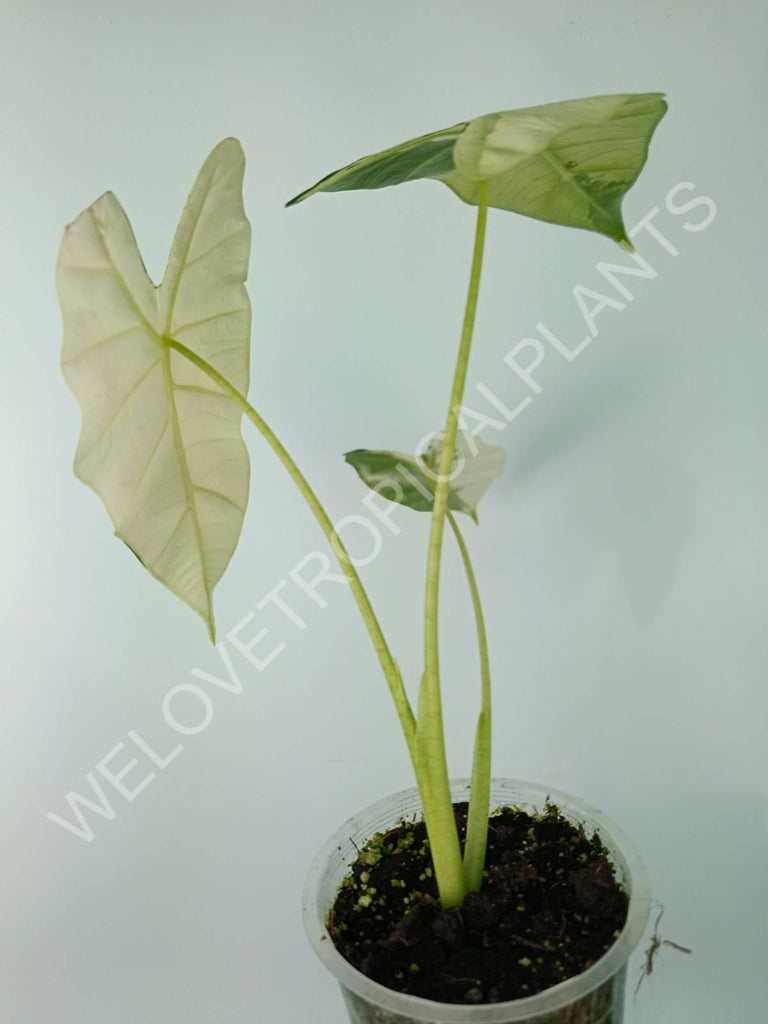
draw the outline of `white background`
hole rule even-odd
[[[359,446],[407,449],[443,421],[468,272],[474,213],[437,182],[320,198],[286,212],[283,202],[327,172],[375,149],[494,110],[609,92],[666,90],[672,108],[657,132],[647,170],[624,204],[629,227],[657,206],[656,226],[680,253],[675,259],[647,232],[636,242],[658,277],[632,282],[634,302],[599,314],[597,338],[571,364],[551,349],[536,374],[543,391],[508,429],[483,435],[508,450],[507,472],[481,505],[481,528],[466,527],[486,603],[495,681],[495,773],[562,787],[603,808],[636,839],[666,912],[662,934],[695,949],[693,957],[664,949],[630,1016],[640,1024],[740,1024],[764,1019],[766,997],[766,484],[765,39],[768,20],[760,5],[701,2],[402,2],[52,2],[3,0],[0,48],[0,289],[2,505],[2,880],[0,884],[0,1018],[9,1024],[201,1024],[207,1022],[338,1024],[344,1016],[335,985],[307,947],[299,913],[302,878],[317,847],[351,812],[411,782],[407,757],[378,667],[349,595],[329,586],[324,612],[294,589],[282,592],[308,623],[300,632],[273,608],[255,616],[286,649],[262,674],[240,659],[241,696],[210,687],[215,718],[131,804],[112,790],[114,821],[88,814],[96,839],[88,844],[46,818],[50,811],[72,819],[65,797],[121,741],[113,769],[128,761],[129,729],[165,754],[179,741],[162,716],[162,698],[196,667],[216,674],[220,663],[199,620],[146,574],[115,538],[99,500],[71,476],[80,414],[59,373],[60,322],[52,275],[63,226],[110,188],[130,215],[150,273],[159,280],[178,215],[200,164],[219,139],[235,134],[247,153],[245,203],[254,228],[250,288],[254,309],[251,396],[316,484],[333,518],[362,511],[363,487],[340,453]],[[492,211],[469,395],[481,380],[511,407],[527,394],[502,357],[541,321],[571,346],[587,333],[571,289],[602,286],[595,263],[628,259],[607,240]],[[216,597],[222,637],[323,537],[274,458],[246,424],[254,465],[250,508],[239,549]],[[382,553],[364,576],[411,688],[421,668],[420,613],[427,519],[401,509]],[[452,773],[468,774],[478,686],[472,624],[455,557],[449,549],[444,588],[444,685]],[[696,232],[708,209],[670,214],[664,200],[679,181],[716,202],[715,221]],[[179,702],[176,712],[194,722],[199,707]],[[152,767],[140,753],[132,784]]]

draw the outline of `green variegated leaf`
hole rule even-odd
[[[237,140],[227,138],[214,149],[202,167],[182,213],[161,286],[155,286],[147,276],[129,221],[114,194],[106,193],[67,227],[58,258],[57,284],[64,325],[62,372],[81,405],[82,427],[75,462],[76,475],[100,494],[118,535],[155,577],[199,613],[215,637],[212,594],[237,545],[248,497],[250,464],[240,431],[241,411],[208,376],[167,346],[172,338],[203,358],[242,393],[247,392],[249,371],[250,302],[245,288],[251,232],[242,205],[243,153]]]
[[[382,187],[425,176],[442,181],[467,203],[477,204],[481,180],[488,181],[488,205],[553,223],[595,231],[628,244],[621,213],[621,200],[638,176],[646,160],[651,137],[667,107],[661,93],[601,96],[485,115],[443,131],[427,135],[358,161],[330,175],[291,201],[297,202],[319,191]],[[407,173],[402,161],[411,152],[416,165],[414,173]],[[431,159],[424,147],[433,146]]]
[[[440,455],[440,441],[431,444],[424,457],[420,458],[405,453],[360,449],[345,453],[345,459],[369,487],[388,499],[418,511],[431,511],[434,503],[435,477]],[[459,431],[457,435],[456,453],[452,478],[449,489],[448,505],[451,510],[467,514],[477,523],[476,505],[490,485],[501,473],[506,456],[504,451],[488,444],[466,432]]]
[[[463,123],[450,128],[419,137],[371,156],[365,157],[327,176],[312,187],[293,198],[286,205],[291,206],[322,190],[327,192],[364,189],[375,189],[429,177],[437,177],[453,170],[452,150],[457,139],[465,127]]]

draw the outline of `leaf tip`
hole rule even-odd
[[[301,202],[307,198],[313,193],[315,186],[314,186],[299,193],[290,199],[284,204],[284,209],[295,205]]]
[[[206,617],[206,622],[208,634],[212,645],[216,646],[216,629],[215,622],[212,616],[208,616],[210,617]]]
[[[243,147],[239,139],[233,136],[229,136],[219,142],[211,152],[211,155],[215,154],[219,155],[226,154],[231,151],[232,155],[240,159],[245,159],[245,155]]]

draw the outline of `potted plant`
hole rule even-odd
[[[430,515],[424,622],[424,668],[415,709],[354,563],[317,496],[276,434],[248,400],[250,305],[245,287],[251,234],[242,204],[243,152],[234,138],[220,142],[204,163],[182,213],[162,283],[155,287],[146,274],[128,219],[112,192],[102,196],[67,228],[59,255],[57,283],[64,324],[62,369],[82,408],[82,429],[75,462],[75,473],[101,496],[120,538],[152,574],[201,615],[215,640],[212,594],[236,547],[248,499],[249,459],[240,431],[243,414],[251,421],[287,470],[334,550],[371,639],[396,708],[415,774],[417,789],[348,823],[312,869],[304,904],[309,935],[343,985],[352,1022],[385,1024],[538,1021],[619,1024],[626,959],[643,932],[649,896],[639,860],[616,827],[580,802],[529,786],[491,781],[491,692],[486,633],[475,572],[454,512],[476,517],[477,502],[503,465],[503,454],[459,427],[477,304],[488,210],[492,207],[601,233],[629,249],[620,203],[644,166],[652,133],[667,108],[660,93],[595,97],[488,115],[418,138],[357,161],[324,178],[290,203],[320,192],[381,188],[424,177],[441,181],[478,210],[469,287],[445,425],[417,456],[358,448],[345,455],[365,483],[386,498]],[[481,694],[471,781],[450,785],[444,741],[438,648],[438,604],[441,560],[446,523],[458,544],[474,609],[480,662]],[[397,953],[390,988],[360,972],[386,948]],[[478,956],[515,969],[516,978],[478,977]],[[428,985],[425,937],[439,945],[437,989]],[[356,917],[366,925],[342,958],[333,948],[358,927]],[[542,899],[543,886],[566,902],[557,912]],[[459,984],[445,988],[446,961],[453,961]],[[384,895],[370,879],[386,868],[389,887]],[[402,875],[405,861],[417,881],[391,875],[394,862]],[[423,961],[410,955],[417,944]]]

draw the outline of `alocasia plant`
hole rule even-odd
[[[425,457],[359,449],[345,455],[365,483],[385,497],[431,515],[425,594],[424,667],[415,714],[398,668],[359,577],[319,499],[273,431],[247,399],[250,307],[245,287],[251,234],[241,199],[244,158],[238,142],[228,138],[213,150],[200,172],[182,214],[162,283],[156,287],[147,276],[128,220],[116,198],[107,192],[68,227],[60,250],[57,281],[64,322],[62,369],[82,407],[83,423],[74,470],[103,499],[118,534],[152,574],[199,613],[215,638],[212,593],[236,547],[248,498],[249,463],[239,426],[245,413],[282,462],[335,550],[368,630],[395,703],[420,790],[441,901],[446,908],[460,903],[468,890],[480,888],[487,840],[491,742],[490,680],[486,634],[475,575],[453,511],[476,517],[477,500],[501,470],[504,454],[459,430],[459,414],[469,362],[489,206],[596,232],[629,247],[620,204],[645,163],[650,139],[667,106],[659,93],[596,97],[486,115],[364,158],[329,175],[290,202],[294,204],[316,193],[379,188],[428,177],[442,182],[478,210],[467,302],[445,424]],[[462,858],[451,802],[443,731],[438,650],[438,597],[443,536],[446,519],[456,537],[473,603],[479,643],[482,699],[476,734],[467,840]]]

